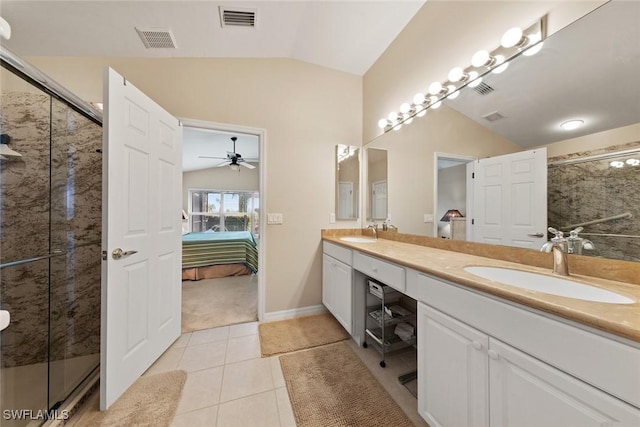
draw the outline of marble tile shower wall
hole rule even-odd
[[[95,151],[101,147],[102,128],[48,95],[33,90],[29,92],[17,91],[2,91],[1,132],[11,135],[11,148],[23,154],[21,158],[0,161],[1,199],[0,232],[1,236],[0,257],[2,263],[41,256],[60,249],[67,254],[46,260],[4,268],[1,275],[0,298],[3,308],[12,311],[12,324],[2,334],[2,367],[19,366],[99,353],[100,301],[101,174],[101,154]]]
[[[589,255],[631,261],[640,261],[640,194],[637,184],[640,180],[640,167],[632,167],[614,168],[609,166],[613,158],[578,163],[550,166],[548,172],[548,201],[549,225],[567,230],[566,226],[612,216],[628,212],[632,213],[633,217],[586,226],[583,233],[629,235],[637,237],[601,236],[592,235],[584,236],[594,243],[595,251],[584,251],[582,255]]]

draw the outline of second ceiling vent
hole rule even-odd
[[[256,9],[243,8],[219,6],[220,18],[222,27],[237,27],[256,28]]]
[[[136,30],[146,48],[167,48],[176,49],[176,44],[173,35],[170,29],[144,28],[135,27]]]

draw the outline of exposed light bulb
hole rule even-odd
[[[410,112],[411,108],[410,104],[406,103],[403,103],[400,107],[400,111],[401,113],[406,114]]]
[[[498,55],[494,58],[496,58],[496,64],[501,64],[492,70],[492,73],[499,74],[503,72],[508,68],[509,64],[509,62],[505,62],[505,57],[502,55]]]
[[[390,112],[388,116],[388,120],[393,123],[394,122],[397,120],[398,116],[399,115],[395,112]]]
[[[501,44],[504,48],[508,48],[515,47],[523,43],[523,38],[524,38],[522,30],[518,27],[513,27],[504,33],[503,37],[501,39]]]
[[[471,62],[472,66],[476,67],[476,68],[484,66],[489,66],[492,59],[488,51],[484,50],[480,50],[474,54],[471,60]]]
[[[430,97],[431,108],[436,109],[440,107],[441,105],[441,103],[436,96],[431,96],[433,97]]]
[[[573,130],[578,128],[584,124],[584,122],[585,121],[577,119],[579,120],[572,120],[566,121],[561,124],[561,128],[567,131]]]
[[[463,79],[464,75],[465,75],[464,70],[460,67],[456,67],[452,69],[451,69],[448,75],[448,77],[449,81],[453,82],[457,82]]]
[[[443,89],[443,87],[441,83],[439,82],[434,82],[430,84],[429,89],[429,93],[432,95],[437,95],[441,93]]]
[[[427,111],[427,110],[428,109],[424,108],[415,116],[420,117],[424,117],[426,115]]]
[[[394,129],[392,130],[396,131],[400,130],[400,129],[402,126],[403,125],[399,123],[400,124],[398,124],[392,128]]]
[[[532,56],[536,54],[542,49],[544,42],[541,41],[541,33],[537,33],[530,36],[529,37],[529,43],[530,47],[523,52],[523,55],[528,56]]]
[[[389,123],[388,120],[383,118],[378,121],[378,127],[382,129],[383,129],[388,126]]]
[[[447,86],[449,95],[448,94],[447,98],[452,100],[457,98],[458,97],[460,93],[454,85],[449,85]]]
[[[423,104],[424,103],[426,99],[424,94],[422,93],[417,93],[413,98],[413,103],[417,105]]]
[[[404,124],[405,124],[409,125],[408,124],[412,123],[413,119],[413,117],[411,116],[406,116],[409,118],[405,118]]]
[[[626,160],[626,164],[630,165],[631,166],[639,166],[640,164],[640,159],[631,158]]]
[[[480,77],[472,81],[468,84],[469,87],[474,88],[478,86],[482,83],[482,78]]]

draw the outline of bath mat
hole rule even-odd
[[[83,427],[147,426],[151,427],[170,426],[178,406],[187,375],[184,371],[179,370],[141,377],[106,411],[99,411],[97,407],[93,407],[83,414],[74,426]]]
[[[387,426],[391,427],[414,426],[412,422],[371,373],[346,342],[342,342],[280,356],[280,361],[297,426],[301,427],[342,426]]]
[[[259,324],[259,332],[262,356],[265,357],[319,346],[347,339],[349,335],[333,316],[329,313],[324,313],[317,315],[300,317],[279,321]]]

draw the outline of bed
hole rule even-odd
[[[188,233],[182,236],[182,280],[197,280],[256,273],[258,268],[258,255],[257,244],[251,232],[243,231],[241,232],[202,232]]]

